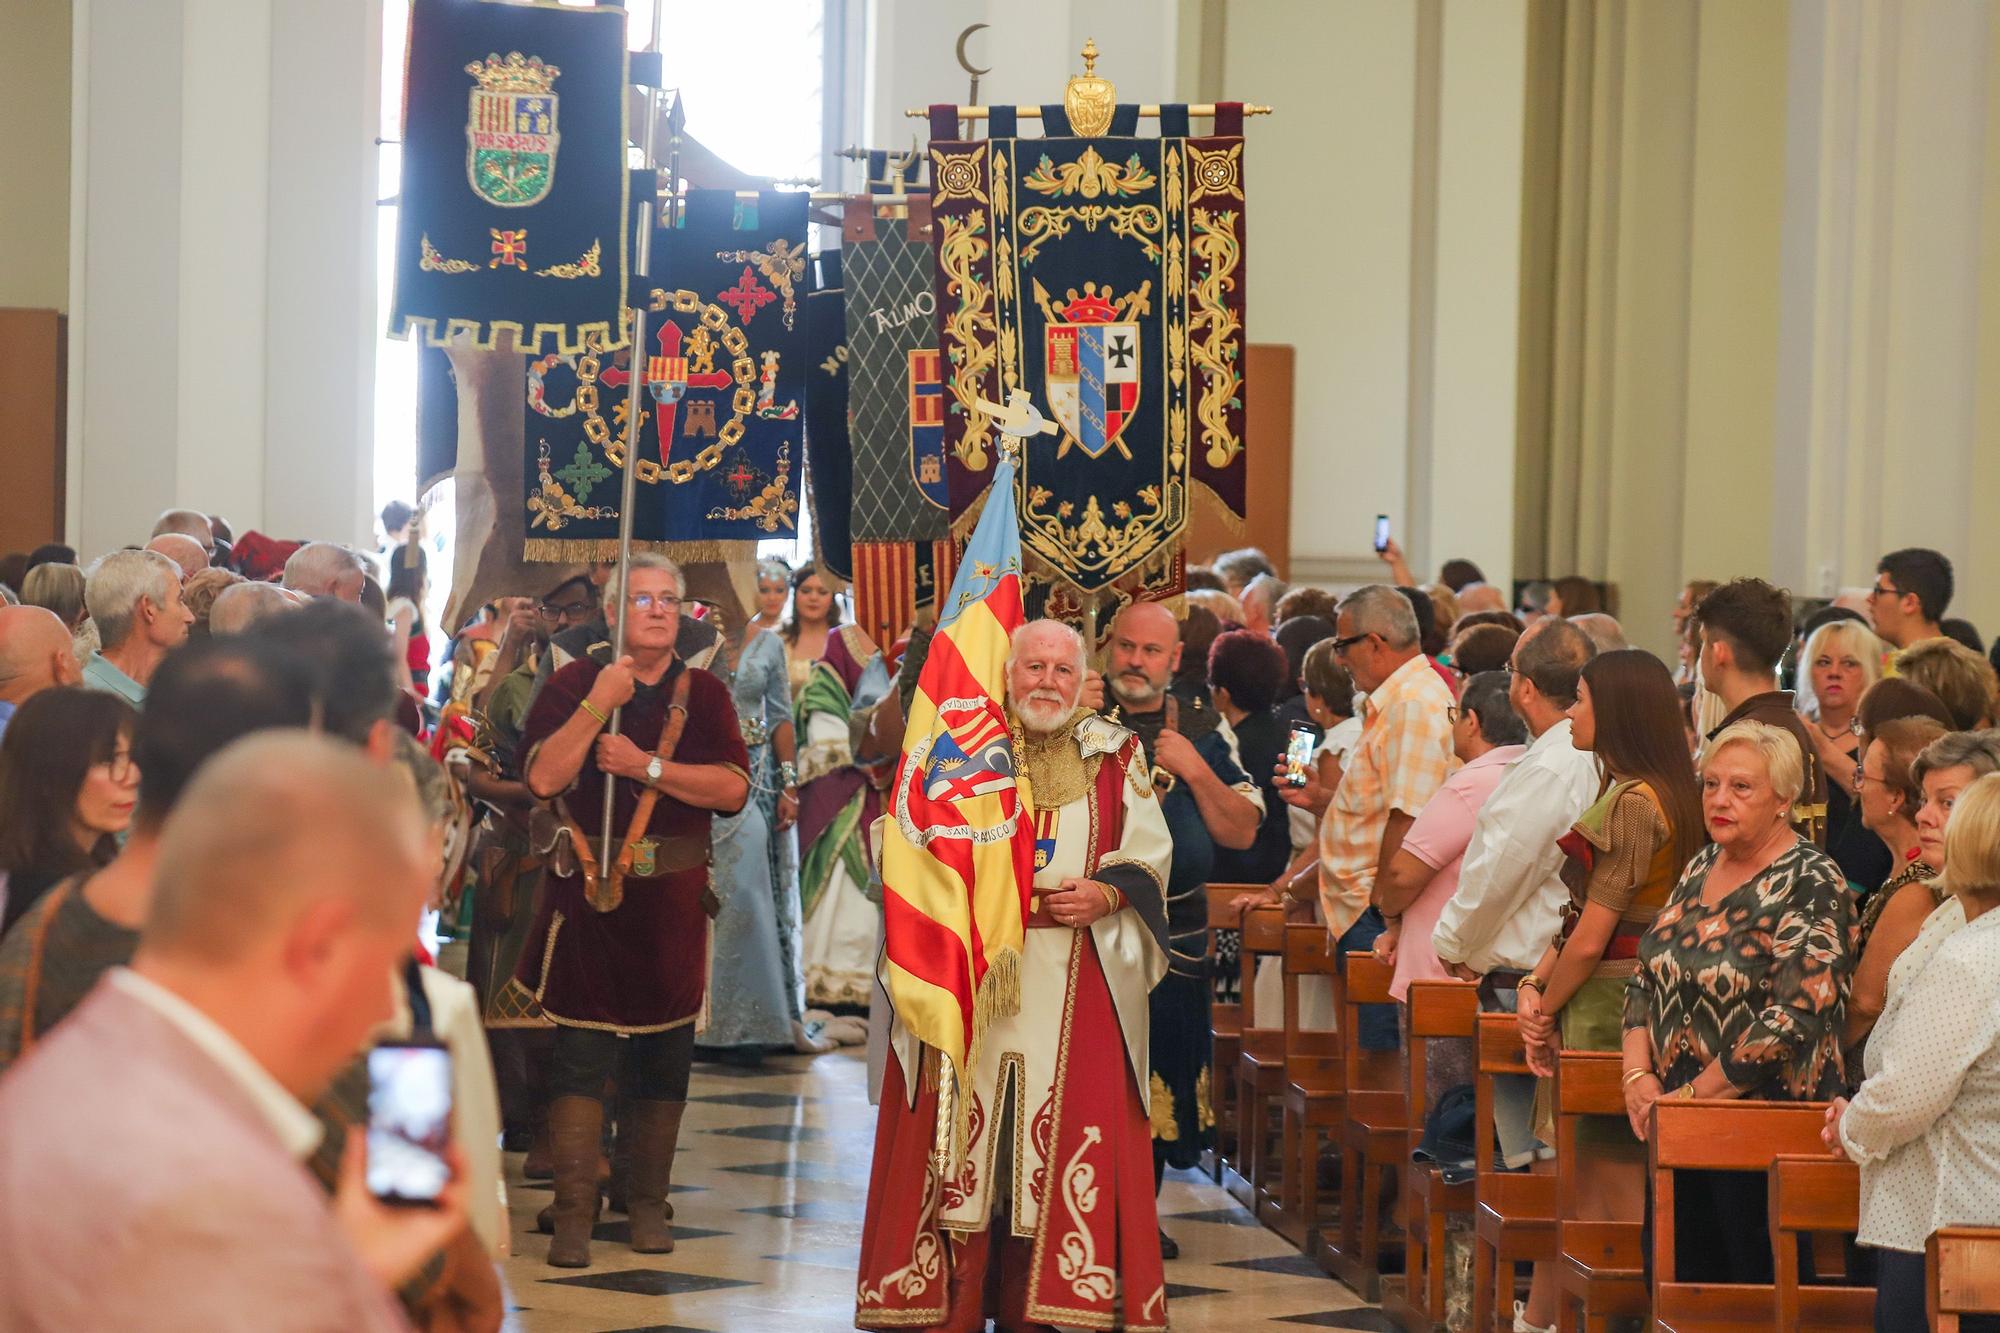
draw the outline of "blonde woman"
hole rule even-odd
[[[1964,789],[1948,822],[1944,886],[1951,896],[1932,915],[1891,974],[1887,1004],[1865,1055],[1865,1080],[1851,1102],[1837,1097],[1829,1107],[1825,1135],[1829,1148],[1861,1164],[1860,1242],[1878,1251],[1878,1293],[1874,1327],[1889,1333],[1926,1329],[1925,1241],[1931,1233],[1945,1226],[2000,1226],[2000,914],[1990,910],[2000,904],[2000,775],[1988,774]],[[1989,1330],[2000,1321],[1980,1320]]]
[[[1833,619],[1810,631],[1799,657],[1797,703],[1827,782],[1827,821],[1826,848],[1850,883],[1863,888],[1879,884],[1892,870],[1888,848],[1865,825],[1852,796],[1862,742],[1858,721],[1860,699],[1879,677],[1884,643],[1859,619]]]

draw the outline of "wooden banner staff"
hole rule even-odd
[[[621,488],[617,582],[621,600],[628,596],[635,510],[641,402],[645,385],[647,310],[644,304],[630,308],[633,322],[631,343],[632,371],[629,380]],[[613,813],[617,778],[604,774],[599,864],[607,867],[618,863],[619,851],[613,844]],[[641,199],[638,210],[634,271],[650,277],[651,240],[656,199]],[[655,155],[659,89],[647,88],[647,113],[642,135],[643,162],[650,168],[658,163]],[[628,618],[626,605],[620,605],[613,630],[612,661],[616,664],[624,655]],[[678,194],[680,107],[676,106],[673,156],[669,170],[669,199]],[[649,53],[660,52],[664,4],[655,3]],[[612,710],[605,734],[620,735],[623,708]]]

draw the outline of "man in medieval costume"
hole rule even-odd
[[[687,1091],[695,1025],[704,1004],[710,916],[710,827],[713,815],[739,812],[749,797],[748,756],[728,686],[678,657],[675,649],[685,586],[679,568],[661,555],[637,554],[624,581],[613,575],[605,594],[612,627],[624,620],[626,656],[616,662],[585,656],[560,668],[535,698],[522,731],[526,783],[537,797],[553,801],[569,835],[550,867],[545,898],[516,974],[555,1029],[550,1117],[555,1184],[549,1264],[559,1267],[586,1267],[599,1198],[597,1168],[604,1117],[603,1090],[615,1072],[625,1104],[630,1167],[626,1185],[631,1249],[642,1254],[673,1250],[667,1195]],[[614,815],[613,858],[602,855],[598,846],[607,785]],[[607,729],[613,711],[623,712],[618,735]]]
[[[857,1325],[866,1329],[980,1330],[991,1317],[1004,1330],[1043,1330],[1051,1326],[1157,1331],[1167,1326],[1149,1123],[1149,993],[1167,969],[1164,887],[1173,854],[1168,829],[1135,734],[1079,705],[1087,674],[1083,642],[1069,626],[1041,619],[1013,631],[1005,679],[1021,820],[1032,822],[1032,893],[1024,898],[1003,862],[971,884],[974,922],[1025,909],[1016,979],[989,969],[977,1000],[981,1015],[961,1075],[909,1030],[899,1001],[879,1120],[857,1295]],[[914,777],[935,785],[977,766],[954,761]],[[908,771],[900,779],[892,820],[906,815]],[[922,829],[905,828],[901,836],[926,846]]]

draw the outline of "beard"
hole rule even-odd
[[[1039,689],[1014,700],[1014,708],[1026,731],[1042,734],[1054,732],[1068,719],[1075,706],[1074,700],[1066,700],[1057,690]]]
[[[1106,681],[1111,694],[1120,702],[1137,707],[1148,706],[1160,699],[1166,691],[1166,682],[1154,680],[1142,671],[1130,670],[1111,677]]]

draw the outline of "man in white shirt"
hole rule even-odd
[[[1595,756],[1573,747],[1567,709],[1574,703],[1580,672],[1595,654],[1591,640],[1574,624],[1549,616],[1527,629],[1511,655],[1509,699],[1534,739],[1525,753],[1513,763],[1481,809],[1455,894],[1443,910],[1433,936],[1434,951],[1455,975],[1481,982],[1490,1008],[1512,1010],[1514,984],[1537,962],[1560,927],[1561,910],[1569,895],[1559,876],[1563,857],[1556,843],[1595,798],[1600,780]],[[1501,1129],[1511,1159],[1527,1146]]]
[[[333,1206],[303,1164],[323,1135],[307,1107],[391,1011],[391,973],[407,952],[431,884],[412,802],[351,746],[294,731],[264,733],[234,744],[202,769],[165,829],[150,917],[130,969],[115,969],[0,1084],[0,1327],[11,1329],[400,1330],[408,1327],[392,1292],[465,1227],[463,1189],[454,1182],[437,1208],[387,1208],[368,1195],[359,1137],[350,1140]]]

